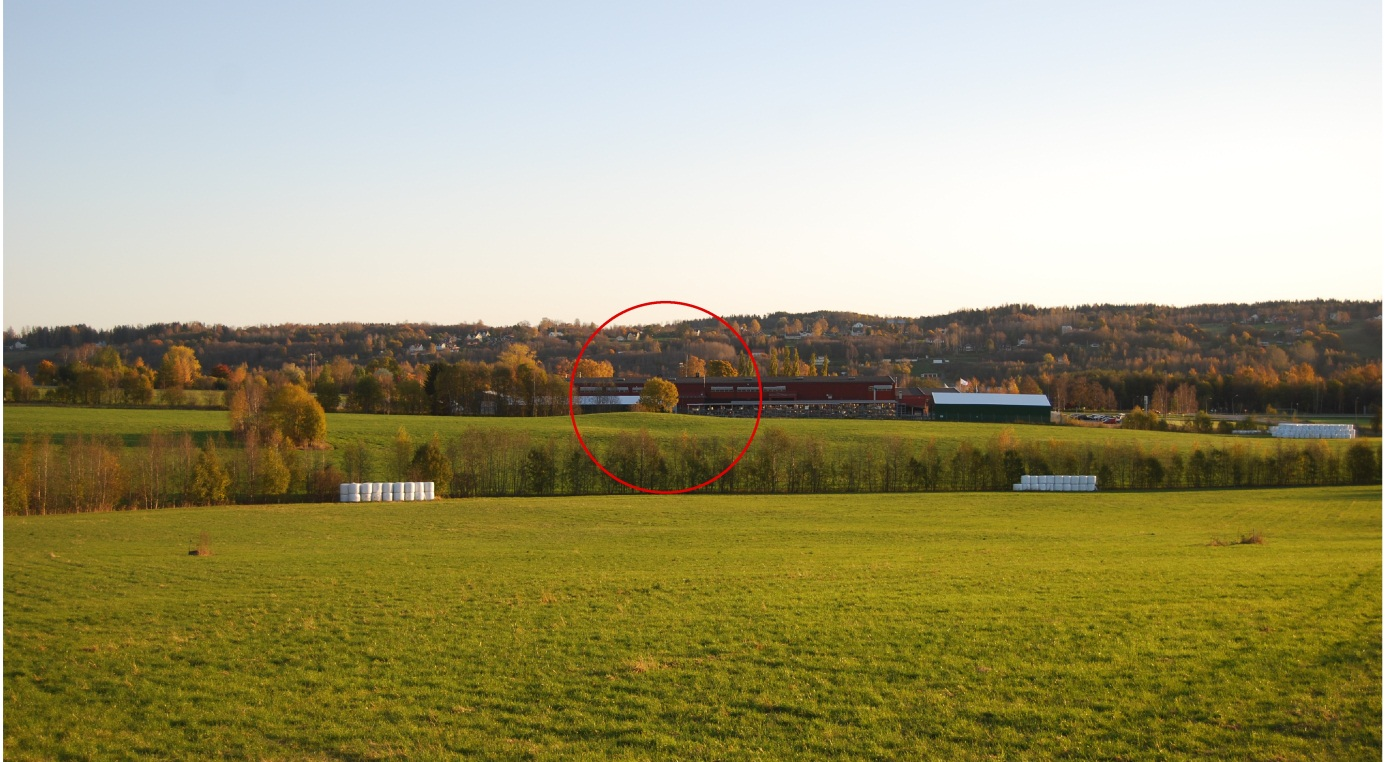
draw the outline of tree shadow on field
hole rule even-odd
[[[94,436],[106,439],[118,439],[125,447],[138,447],[146,445],[148,436],[154,432],[132,433],[105,433],[64,432],[47,434],[50,444],[64,446],[75,441],[79,436],[89,439]],[[232,440],[232,432],[228,429],[223,430],[207,429],[178,429],[178,430],[159,432],[167,436],[179,437],[185,433],[190,435],[195,445],[200,447],[209,440],[221,445]],[[4,444],[22,445],[25,441],[36,442],[43,435],[20,431],[5,431]]]

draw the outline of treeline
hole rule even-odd
[[[335,457],[326,450],[304,450],[272,433],[264,438],[252,433],[239,438],[239,445],[219,435],[196,440],[190,433],[142,435],[132,446],[119,436],[77,436],[57,439],[41,435],[26,435],[17,443],[5,445],[3,481],[4,509],[6,514],[31,515],[243,503],[249,504],[336,500],[340,483],[367,479],[437,481],[445,488],[451,481],[449,465],[436,438],[415,447],[407,435],[396,443],[394,455],[377,464],[361,443],[350,445]]]
[[[772,429],[763,434],[738,466],[708,489],[728,493],[841,493],[1011,490],[1023,475],[1096,474],[1101,489],[1158,489],[1342,485],[1380,483],[1380,447],[1357,441],[1343,451],[1316,441],[1301,443],[1277,442],[1273,448],[1251,447],[1237,441],[1227,446],[1152,449],[1133,444],[1018,443],[1008,431],[984,446],[963,442],[945,450],[936,443],[893,438],[846,446],[828,446],[818,437],[793,435]],[[655,489],[679,489],[708,479],[733,458],[735,443],[685,438],[662,442],[642,433],[621,435],[600,449],[599,456],[611,471],[634,484]],[[552,470],[551,482],[567,485],[567,494],[583,494],[585,482]],[[550,461],[539,446],[507,457],[523,458],[530,469]],[[531,491],[492,494],[551,494]],[[519,481],[529,491],[536,485]],[[618,491],[605,484],[603,491]]]
[[[216,436],[197,443],[191,435],[154,433],[141,437],[134,446],[127,446],[123,438],[111,436],[78,436],[57,440],[44,436],[25,436],[20,443],[6,445],[4,468],[4,509],[7,514],[28,515],[221,504],[231,502],[256,503],[313,499],[326,500],[335,495],[343,474],[328,462],[325,451],[304,451],[286,445],[263,446],[253,437],[244,446],[232,447]]]
[[[402,429],[383,454],[355,441],[333,454],[250,440],[236,448],[213,436],[198,444],[190,435],[149,434],[130,447],[119,438],[77,437],[59,442],[40,435],[6,446],[4,473],[5,512],[15,515],[150,508],[235,502],[334,501],[341,482],[413,480],[434,481],[439,497],[592,495],[631,493],[603,474],[571,441],[539,439],[523,433],[483,429],[417,443]],[[1025,474],[1096,474],[1100,490],[1319,486],[1381,483],[1380,446],[1358,441],[1343,450],[1317,442],[1277,441],[1273,447],[1252,447],[1238,441],[1225,446],[1151,449],[1140,446],[1015,442],[1009,432],[982,446],[964,442],[946,450],[936,443],[890,438],[875,443],[830,447],[817,438],[765,431],[739,465],[705,491],[723,494],[781,494],[961,491],[1006,491]],[[730,440],[685,437],[661,440],[643,431],[622,434],[594,448],[605,466],[626,481],[653,489],[681,489],[710,479],[734,458],[741,444]]]

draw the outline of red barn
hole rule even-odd
[[[895,417],[897,405],[896,385],[893,379],[886,376],[849,377],[767,377],[763,379],[765,414],[779,416],[874,417]],[[759,400],[759,387],[754,377],[691,377],[671,379],[678,389],[679,397],[678,411],[684,413],[742,416],[754,416]],[[580,378],[577,385],[578,404],[591,411],[625,409],[637,402],[643,388],[643,380],[603,378]]]

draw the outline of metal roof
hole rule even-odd
[[[797,383],[850,384],[869,383],[876,384],[893,383],[894,379],[889,376],[775,376],[763,375],[762,380],[764,384],[793,382]],[[757,379],[753,376],[717,377],[678,377],[670,379],[676,383],[685,383],[689,384],[698,383],[747,383],[754,384]]]
[[[950,392],[933,392],[934,405],[977,405],[1052,407],[1049,399],[1043,394],[966,393]]]
[[[597,396],[577,396],[576,403],[580,406],[623,405],[634,405],[640,402],[640,395],[613,395]]]

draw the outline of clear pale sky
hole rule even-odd
[[[1379,2],[707,3],[10,2],[4,4],[4,324],[12,327],[84,322],[95,326],[188,320],[237,324],[346,321],[597,320],[651,298],[690,301],[724,314],[825,308],[911,316],[1021,301],[1045,305],[1114,302],[1194,303],[1289,298],[1380,298],[1382,278],[1382,152],[1381,9]]]

